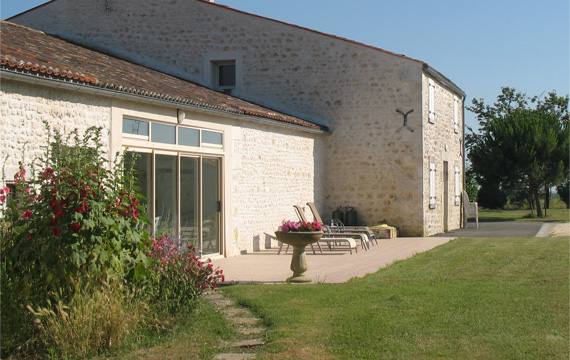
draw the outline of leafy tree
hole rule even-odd
[[[490,182],[494,180],[505,189],[512,190],[524,187],[527,191],[537,209],[537,216],[543,216],[540,202],[539,191],[549,187],[561,180],[568,166],[568,121],[563,122],[553,114],[538,110],[518,109],[502,117],[497,117],[486,123],[486,132],[478,137],[471,148],[469,154],[473,169],[481,178]]]
[[[478,133],[469,128],[470,133],[466,134],[466,146],[476,180],[481,185],[483,192],[482,207],[487,198],[493,204],[492,194],[506,193],[513,197],[516,193],[518,198],[522,198],[521,192],[526,192],[530,205],[536,204],[537,216],[542,216],[542,210],[538,201],[540,191],[544,191],[557,184],[568,168],[569,159],[568,155],[569,129],[568,96],[558,96],[554,90],[544,97],[538,96],[530,97],[512,88],[503,87],[494,105],[486,105],[482,99],[472,99],[473,106],[466,108],[476,114],[480,129]]]
[[[466,172],[466,191],[470,200],[475,202],[478,198],[478,191],[479,191],[473,170],[470,167]]]
[[[570,178],[566,178],[561,184],[557,185],[556,189],[558,194],[559,194],[561,200],[565,203],[567,208],[570,209]]]

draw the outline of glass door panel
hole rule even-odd
[[[220,253],[220,213],[221,209],[219,185],[220,177],[220,160],[213,158],[202,158],[202,246],[201,250],[203,255],[208,254]]]
[[[180,240],[184,246],[189,246],[198,247],[199,216],[199,158],[181,157],[180,160]]]
[[[155,177],[155,209],[154,217],[155,235],[160,236],[167,234],[176,237],[178,236],[177,221],[177,156],[165,155],[157,155],[155,157],[155,169],[154,173]]]

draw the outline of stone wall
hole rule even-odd
[[[1,130],[0,135],[0,170],[4,170],[3,178],[7,181],[13,181],[13,175],[18,171],[19,161],[29,165],[32,160],[44,154],[44,149],[48,136],[43,121],[47,122],[50,128],[56,130],[65,135],[76,128],[81,136],[88,127],[95,126],[103,127],[103,142],[105,146],[109,147],[110,109],[110,101],[104,98],[91,96],[76,92],[61,90],[38,86],[2,79],[2,87],[0,91],[0,126]]]
[[[462,108],[463,104],[461,97],[457,97],[458,105],[457,119],[459,126],[456,131],[454,124],[454,94],[439,82],[435,82],[435,118],[432,123],[428,119],[428,100],[429,76],[423,76],[424,88],[423,92],[424,98],[424,130],[423,134],[424,152],[423,158],[424,166],[424,194],[423,205],[424,209],[425,235],[430,235],[460,228],[461,206],[455,203],[455,185],[454,166],[459,166],[460,174],[459,179],[461,191],[463,187],[463,162],[462,158],[463,120]],[[436,163],[436,204],[435,209],[430,209],[429,202],[429,172],[430,160]],[[444,194],[445,185],[444,162],[448,167],[448,194]],[[445,196],[447,196],[448,209],[447,218],[447,229],[445,225]]]
[[[237,85],[232,94],[280,111],[329,126],[332,134],[324,137],[318,148],[320,154],[314,184],[314,199],[323,217],[327,219],[338,206],[352,206],[359,212],[359,222],[363,224],[389,223],[398,227],[401,235],[422,235],[443,229],[442,216],[425,207],[426,168],[426,156],[437,156],[443,161],[440,147],[439,125],[428,124],[424,101],[427,87],[423,72],[424,63],[344,39],[196,0],[174,0],[166,2],[147,0],[112,2],[107,13],[104,2],[86,0],[59,0],[13,19],[19,23],[30,26],[207,86],[211,83],[211,61],[235,59],[237,67]],[[403,127],[403,117],[396,109],[406,112],[414,110],[408,117],[408,125],[413,131]],[[448,151],[453,152],[456,145],[449,140]],[[310,199],[298,199],[302,204]]]
[[[206,150],[192,153],[222,157],[224,220],[223,232],[226,239],[226,256],[234,256],[243,251],[251,251],[265,248],[265,232],[272,234],[283,219],[297,219],[292,205],[314,200],[315,173],[322,172],[319,168],[323,135],[309,134],[301,131],[227,117],[188,112],[184,123],[205,128],[224,131],[225,149],[217,151]],[[112,154],[122,149],[125,143],[121,133],[123,116],[133,116],[137,118],[177,124],[177,109],[108,98],[29,84],[3,79],[1,92],[0,145],[0,169],[5,169],[6,180],[11,181],[18,168],[19,161],[29,164],[33,159],[43,154],[42,148],[48,140],[43,121],[47,121],[51,127],[67,134],[77,127],[80,135],[89,126],[101,126],[104,130],[104,145],[112,147],[108,152]],[[138,144],[131,141],[129,146]]]

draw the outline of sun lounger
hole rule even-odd
[[[378,245],[378,241],[374,234],[368,227],[362,226],[346,226],[341,222],[337,220],[332,220],[330,227],[331,231],[335,233],[353,233],[364,234],[366,235],[368,244],[374,244],[374,240]],[[307,204],[312,213],[315,220],[324,226],[328,226],[323,221],[314,203],[312,202],[307,202]]]
[[[364,250],[368,250],[369,246],[369,239],[367,235],[361,232],[339,232],[335,231],[329,226],[320,224],[324,226],[325,234],[320,241],[325,242],[330,240],[330,244],[331,243],[342,241],[341,239],[354,239],[361,240],[361,246]],[[294,209],[295,208],[300,220],[306,222],[308,221],[306,217],[302,208],[298,205],[294,205]]]

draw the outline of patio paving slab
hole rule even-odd
[[[323,253],[312,254],[309,247],[307,253],[307,262],[309,268],[305,275],[314,282],[329,283],[343,283],[355,277],[363,277],[397,261],[409,258],[416,254],[424,252],[451,241],[455,237],[403,237],[391,239],[379,239],[378,244],[373,246],[367,251],[359,247],[358,252],[351,255],[346,251],[331,251],[323,249]],[[286,254],[277,255],[277,249],[269,249],[235,257],[212,259],[213,267],[218,267],[224,271],[226,283],[284,283],[292,274],[290,267],[292,249]]]

